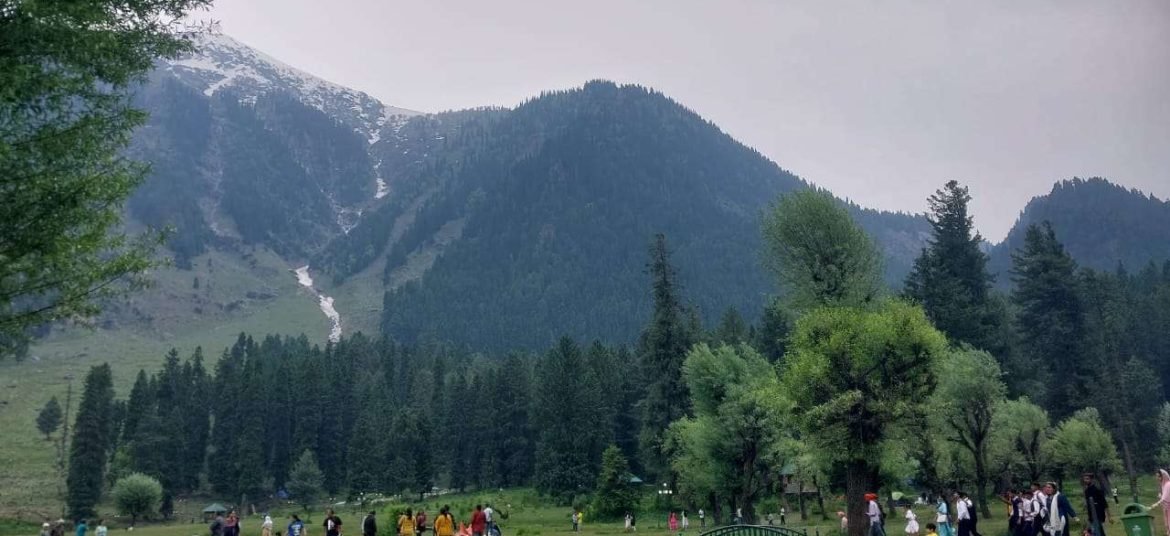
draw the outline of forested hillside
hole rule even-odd
[[[1050,193],[1032,198],[1004,241],[992,249],[990,267],[993,273],[1000,273],[999,282],[1005,286],[1009,281],[1005,274],[1011,263],[1011,252],[1023,246],[1028,225],[1048,221],[1073,258],[1083,265],[1102,270],[1114,270],[1120,264],[1132,271],[1138,270],[1151,261],[1159,263],[1170,259],[1170,202],[1110,182],[1102,178],[1076,179],[1057,182]]]

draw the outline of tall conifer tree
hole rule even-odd
[[[67,506],[71,516],[76,519],[92,516],[103,491],[106,464],[113,441],[112,419],[114,396],[111,369],[107,363],[92,368],[87,375],[74,427],[69,460]]]

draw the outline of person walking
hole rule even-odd
[[[1107,498],[1103,489],[1096,482],[1094,473],[1083,473],[1082,478],[1082,484],[1084,492],[1086,512],[1089,517],[1090,528],[1095,536],[1105,536],[1104,523],[1113,523],[1108,506]]]
[[[428,519],[424,509],[420,508],[415,517],[415,525],[416,535],[422,536],[426,532],[427,528],[427,523]]]
[[[337,516],[332,508],[328,508],[325,512],[326,516],[323,522],[323,527],[325,532],[325,536],[341,536],[343,528],[342,527],[342,520]]]
[[[239,518],[234,510],[229,512],[223,527],[223,536],[240,536],[240,530],[241,530]]]
[[[1076,520],[1077,515],[1066,496],[1058,491],[1055,482],[1047,482],[1044,487],[1044,493],[1048,502],[1044,508],[1046,523],[1044,530],[1049,536],[1068,536],[1069,520]]]
[[[86,536],[88,530],[87,519],[80,519],[76,525],[75,530],[76,536]]]
[[[917,520],[917,516],[913,510],[914,509],[907,507],[905,514],[905,518],[907,522],[905,529],[905,533],[909,536],[919,536],[920,530],[919,524]]]
[[[870,536],[885,536],[881,508],[877,501],[878,497],[875,493],[867,493],[864,497],[867,502],[867,515],[869,522],[869,532]]]
[[[273,531],[274,522],[270,516],[266,514],[264,520],[262,524],[262,529],[261,536],[274,536]]]
[[[1163,512],[1164,525],[1167,531],[1167,536],[1170,536],[1170,472],[1164,469],[1158,471],[1159,489],[1159,497],[1157,502],[1150,506],[1150,510],[1161,507]]]
[[[938,531],[938,536],[955,536],[954,528],[951,522],[950,517],[949,506],[944,496],[940,496],[936,508],[936,519],[935,523]]]
[[[415,521],[412,510],[408,508],[398,519],[397,524],[398,536],[414,536],[415,532]]]
[[[481,504],[477,504],[470,520],[471,530],[473,536],[484,536],[486,529],[486,517],[483,511],[483,507]]]
[[[105,523],[104,519],[99,519],[97,525],[95,529],[95,536],[108,536],[108,528]]]
[[[956,493],[951,497],[955,505],[955,514],[957,526],[957,532],[958,536],[972,536],[972,522],[970,510],[970,506],[966,500],[964,494]]]
[[[304,523],[297,514],[292,514],[290,517],[290,522],[287,528],[287,536],[307,536]]]
[[[490,503],[486,503],[484,511],[486,531],[487,536],[494,536],[495,512],[491,507]]]
[[[441,509],[439,515],[435,520],[433,528],[436,536],[454,536],[455,532],[455,524],[448,505],[444,505]]]
[[[1025,489],[1019,498],[1018,505],[1018,519],[1014,536],[1036,536],[1041,507],[1033,492],[1029,489]]]
[[[363,519],[362,526],[362,532],[363,536],[376,536],[377,532],[376,511],[370,511],[367,516]]]

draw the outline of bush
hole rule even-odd
[[[131,516],[131,526],[133,526],[139,517],[144,517],[158,510],[162,499],[162,487],[158,480],[141,473],[133,473],[118,480],[113,489],[113,495],[115,503],[120,513]]]

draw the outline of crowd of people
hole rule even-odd
[[[1053,481],[1044,484],[1034,483],[1026,489],[1008,491],[1001,499],[1008,509],[1008,535],[1013,536],[1071,536],[1074,523],[1081,521],[1071,499]],[[978,529],[978,510],[974,501],[964,492],[955,492],[949,497],[939,497],[934,507],[934,521],[926,524],[926,536],[982,536]],[[1085,472],[1081,479],[1085,519],[1080,524],[1082,531],[1079,536],[1107,536],[1106,527],[1115,521],[1109,506],[1109,498],[1094,474]],[[865,494],[867,518],[870,536],[885,536],[886,513],[875,493]],[[1149,509],[1161,508],[1166,529],[1166,535],[1170,536],[1170,473],[1161,469],[1158,474],[1159,498]],[[922,536],[917,514],[910,505],[905,513],[907,536]],[[838,512],[843,533],[847,528],[848,522],[844,512]],[[1115,505],[1120,501],[1115,488],[1111,493]]]

